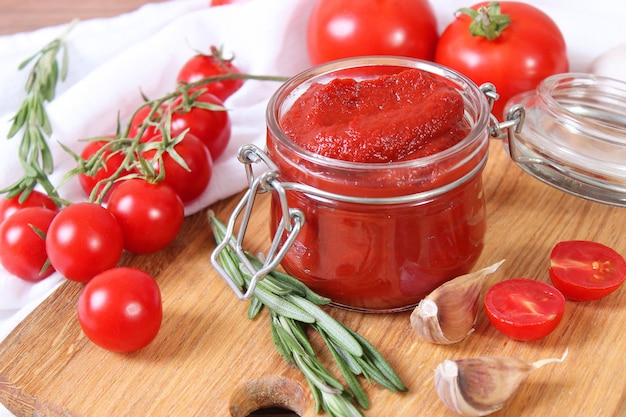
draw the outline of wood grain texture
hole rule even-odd
[[[298,371],[287,366],[273,349],[265,313],[254,321],[246,320],[246,303],[238,301],[210,265],[209,257],[214,245],[204,212],[187,218],[182,235],[166,250],[150,256],[126,256],[123,262],[146,270],[157,278],[163,292],[164,322],[157,339],[144,350],[128,355],[111,354],[91,344],[82,334],[76,319],[75,305],[81,285],[69,281],[41,305],[0,346],[0,400],[17,415],[136,416],[171,416],[194,415],[245,416],[259,405],[284,405],[304,416],[315,416],[304,379]],[[391,315],[370,315],[330,309],[331,314],[354,328],[380,348],[409,387],[408,393],[396,394],[366,384],[372,403],[368,416],[407,415],[454,416],[441,404],[433,388],[433,370],[442,360],[481,355],[515,356],[530,361],[548,357],[560,357],[567,347],[569,355],[564,363],[551,365],[535,372],[497,416],[569,416],[610,417],[623,416],[626,385],[623,324],[626,320],[626,292],[624,288],[610,296],[593,302],[568,302],[564,319],[555,332],[543,340],[529,343],[514,341],[498,333],[481,312],[473,335],[453,346],[436,346],[418,340],[409,326],[409,312]],[[484,252],[479,262],[480,267],[501,259],[507,260],[498,272],[488,278],[492,282],[514,276],[524,276],[547,281],[548,254],[554,243],[566,239],[597,239],[626,254],[626,243],[622,237],[625,214],[623,209],[605,206],[568,196],[525,175],[506,156],[500,143],[494,141],[484,175],[489,224]],[[255,210],[247,247],[252,250],[266,249],[269,236],[267,228],[268,198],[262,198]],[[214,204],[213,208],[225,221],[239,196]],[[251,392],[263,392],[267,400],[251,397]],[[277,392],[299,393],[280,396]]]
[[[66,0],[1,0],[0,5],[0,35],[36,30],[42,27],[68,23],[75,18],[83,20],[93,18],[114,16],[134,10],[148,2],[144,0],[112,0],[98,1],[90,0],[86,1]],[[155,3],[164,0],[154,0]]]
[[[246,303],[238,301],[212,267],[209,258],[214,245],[204,212],[187,218],[182,233],[167,250],[148,256],[125,256],[122,263],[144,269],[157,278],[163,294],[164,322],[157,339],[145,349],[132,354],[114,354],[96,347],[82,334],[76,318],[76,302],[82,284],[67,282],[42,304],[0,344],[0,402],[18,416],[225,416],[244,417],[259,406],[277,405],[290,408],[305,417],[314,417],[313,403],[302,374],[285,364],[273,348],[266,313],[253,322],[246,318]],[[542,340],[529,343],[514,341],[498,333],[481,312],[474,332],[466,341],[450,346],[436,346],[418,340],[409,324],[409,312],[391,315],[370,315],[329,308],[330,314],[350,325],[377,346],[397,370],[410,391],[398,395],[365,383],[372,405],[367,416],[455,416],[439,400],[434,390],[433,370],[440,361],[480,355],[514,356],[530,361],[570,353],[565,362],[544,367],[533,374],[497,416],[540,417],[622,417],[626,415],[626,333],[626,286],[616,293],[594,302],[567,302],[564,320],[553,334]],[[562,193],[531,178],[509,160],[498,141],[493,141],[484,175],[488,222],[485,248],[477,268],[507,259],[499,271],[488,278],[490,283],[517,275],[548,281],[548,255],[554,243],[564,239],[585,239],[601,241],[626,255],[625,210],[586,201]],[[46,10],[73,6],[102,15],[130,10],[142,1],[61,1],[47,2],[0,0],[3,24],[7,22],[5,10],[20,10],[15,16],[27,17],[31,6],[33,19],[23,25],[3,26],[3,31],[13,32],[56,23]],[[261,198],[254,214],[247,247],[254,251],[268,247],[268,198]],[[239,196],[235,196],[211,207],[223,221],[228,218]],[[70,20],[65,11],[60,23]]]

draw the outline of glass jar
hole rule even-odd
[[[619,206],[626,206],[626,82],[590,74],[566,73],[548,77],[535,90],[513,97],[506,105],[509,120],[514,120],[518,123],[513,130],[508,132],[508,139],[505,143],[511,158],[523,169],[536,178],[563,191],[597,202]]]
[[[281,86],[269,102],[267,113],[267,156],[275,166],[275,177],[284,186],[288,206],[303,212],[305,220],[281,262],[285,270],[319,293],[332,299],[333,304],[350,309],[368,312],[393,312],[412,308],[427,294],[446,281],[471,270],[481,253],[486,226],[484,197],[481,174],[487,159],[489,139],[489,104],[483,92],[465,76],[437,64],[414,59],[390,57],[366,57],[347,59],[317,66],[294,77]],[[361,79],[396,73],[407,68],[416,68],[447,80],[462,95],[464,102],[464,118],[470,132],[456,145],[432,155],[405,161],[386,163],[357,163],[325,157],[308,151],[293,142],[281,128],[281,118],[299,96],[314,83],[324,83],[334,78]],[[278,193],[273,193],[271,207],[271,227],[283,244],[286,237],[279,229],[285,217],[284,203]]]

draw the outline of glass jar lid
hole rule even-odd
[[[513,97],[507,104],[508,120],[519,120],[514,129],[510,127],[505,146],[511,157],[521,168],[539,180],[571,194],[601,203],[626,207],[626,82],[590,74],[567,73],[550,76],[540,84],[536,90]]]

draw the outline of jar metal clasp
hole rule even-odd
[[[506,140],[507,145],[506,148],[510,157],[515,163],[522,164],[540,164],[545,162],[541,159],[522,156],[517,149],[517,140],[516,135],[520,133],[524,124],[526,114],[526,110],[524,106],[520,104],[515,104],[507,112],[505,121],[499,121],[492,113],[489,129],[490,137],[497,139]],[[479,87],[488,100],[490,108],[492,108],[494,101],[499,98],[494,85],[490,83],[485,83]]]
[[[245,167],[249,184],[248,188],[235,208],[228,221],[224,239],[214,250],[211,256],[211,263],[241,301],[251,298],[258,282],[279,265],[289,248],[295,240],[305,220],[303,211],[289,207],[285,190],[278,178],[277,168],[264,152],[254,145],[244,145],[239,151],[238,159]],[[243,248],[243,242],[250,219],[256,196],[268,192],[275,192],[279,198],[282,216],[269,249],[263,257],[263,264],[258,268],[253,265]],[[240,262],[240,267],[246,268],[251,277],[246,289],[242,290],[227,272],[219,261],[219,254],[229,246],[234,252]],[[263,161],[270,169],[255,177],[251,164]],[[235,235],[235,225],[241,217],[240,224],[237,232]],[[281,238],[286,233],[287,239],[280,245]]]

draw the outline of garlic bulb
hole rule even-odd
[[[475,272],[458,277],[441,285],[422,300],[414,310],[410,317],[411,324],[416,333],[423,339],[438,344],[451,344],[461,341],[472,332],[476,321],[479,309],[479,300],[485,276],[496,271],[504,260]]]
[[[502,408],[505,402],[519,387],[533,371],[549,363],[562,362],[567,355],[567,349],[562,357],[546,359],[531,363],[512,357],[492,357],[488,356],[464,359],[455,361],[447,360],[438,365],[435,371],[435,387],[440,398],[448,408],[463,416],[484,416],[492,413]]]
[[[626,43],[622,43],[601,54],[593,60],[589,67],[589,72],[593,74],[614,78],[619,80],[626,81]]]

